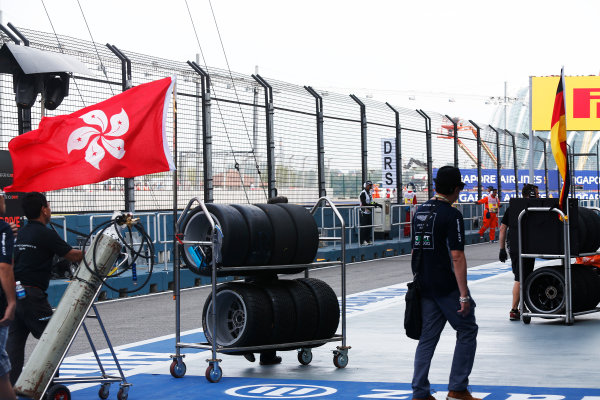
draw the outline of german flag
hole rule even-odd
[[[563,184],[559,199],[559,206],[561,210],[566,211],[566,202],[569,192],[571,180],[568,159],[567,144],[565,107],[564,94],[564,74],[561,68],[561,76],[558,85],[554,103],[554,107],[552,116],[551,131],[551,148],[559,171],[563,180]]]

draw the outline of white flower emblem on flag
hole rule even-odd
[[[124,140],[118,138],[126,133],[129,128],[129,120],[126,112],[122,109],[120,113],[113,115],[110,119],[110,131],[107,132],[108,126],[108,120],[106,114],[100,110],[95,110],[87,113],[80,117],[86,124],[98,126],[99,130],[92,126],[84,126],[73,131],[68,138],[67,147],[68,154],[74,150],[81,150],[87,147],[85,154],[85,160],[97,169],[100,169],[99,164],[107,152],[115,158],[120,159],[124,156],[125,152],[124,145]]]

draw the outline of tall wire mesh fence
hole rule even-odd
[[[365,176],[377,184],[377,195],[401,201],[403,188],[408,184],[414,185],[420,201],[428,198],[432,176],[440,166],[458,164],[468,184],[461,201],[471,201],[481,188],[500,185],[506,196],[515,196],[515,182],[521,185],[528,182],[527,169],[530,150],[524,133],[506,133],[502,128],[480,124],[479,135],[476,125],[432,111],[419,111],[395,106],[368,98],[360,99],[315,88],[309,88],[263,77],[272,89],[272,105],[268,104],[270,91],[257,77],[203,66],[210,77],[212,156],[212,169],[206,172],[204,162],[202,77],[186,63],[154,57],[120,49],[131,62],[131,82],[133,86],[170,76],[177,76],[177,134],[174,138],[174,105],[170,105],[167,124],[168,140],[172,146],[176,143],[176,172],[154,174],[134,178],[135,208],[139,211],[172,209],[174,173],[178,198],[178,208],[182,208],[191,197],[204,195],[206,174],[212,178],[214,202],[239,203],[265,202],[269,196],[269,185],[274,184],[278,194],[288,197],[291,202],[313,203],[323,191],[332,199],[356,201]],[[75,38],[18,28],[34,48],[75,56],[96,75],[92,77],[72,76],[69,94],[57,110],[46,110],[46,116],[64,115],[102,101],[123,91],[122,62],[107,46]],[[86,212],[107,211],[124,208],[124,179],[115,177],[104,182],[48,192],[55,212]],[[2,73],[0,80],[0,149],[6,150],[9,142],[19,131],[12,76]],[[541,194],[556,195],[559,181],[549,145],[536,137],[533,149],[537,183]],[[597,133],[589,132],[587,156],[574,162],[579,170],[597,173],[597,158],[590,155],[597,147]],[[32,129],[36,129],[41,119],[41,108],[37,102],[31,109]],[[318,103],[322,104],[323,153],[320,162]],[[399,131],[400,159],[388,151]],[[267,135],[270,105],[272,108],[272,138],[270,143]],[[593,192],[590,185],[581,185],[580,191]],[[1,43],[10,42],[10,38],[0,32]],[[397,166],[400,170],[400,183],[395,172]],[[515,135],[514,146],[510,135]]]

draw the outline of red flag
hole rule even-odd
[[[175,169],[166,138],[165,123],[174,79],[167,78],[137,86],[111,98],[68,115],[42,118],[38,129],[13,138],[8,145],[13,164],[13,184],[5,188],[5,191],[47,191],[99,182],[115,177],[128,178]]]
[[[567,197],[569,192],[571,179],[568,160],[566,126],[564,91],[564,74],[561,68],[561,77],[559,81],[555,98],[551,124],[551,147],[559,171],[563,180],[563,184],[559,198],[559,208],[565,211]]]

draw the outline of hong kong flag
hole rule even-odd
[[[166,171],[175,169],[166,138],[165,124],[174,78],[167,78],[137,86],[111,98],[68,115],[42,118],[38,129],[13,138],[8,145],[13,164],[13,184],[4,189],[10,192],[48,191],[99,182],[115,177],[127,178]]]

